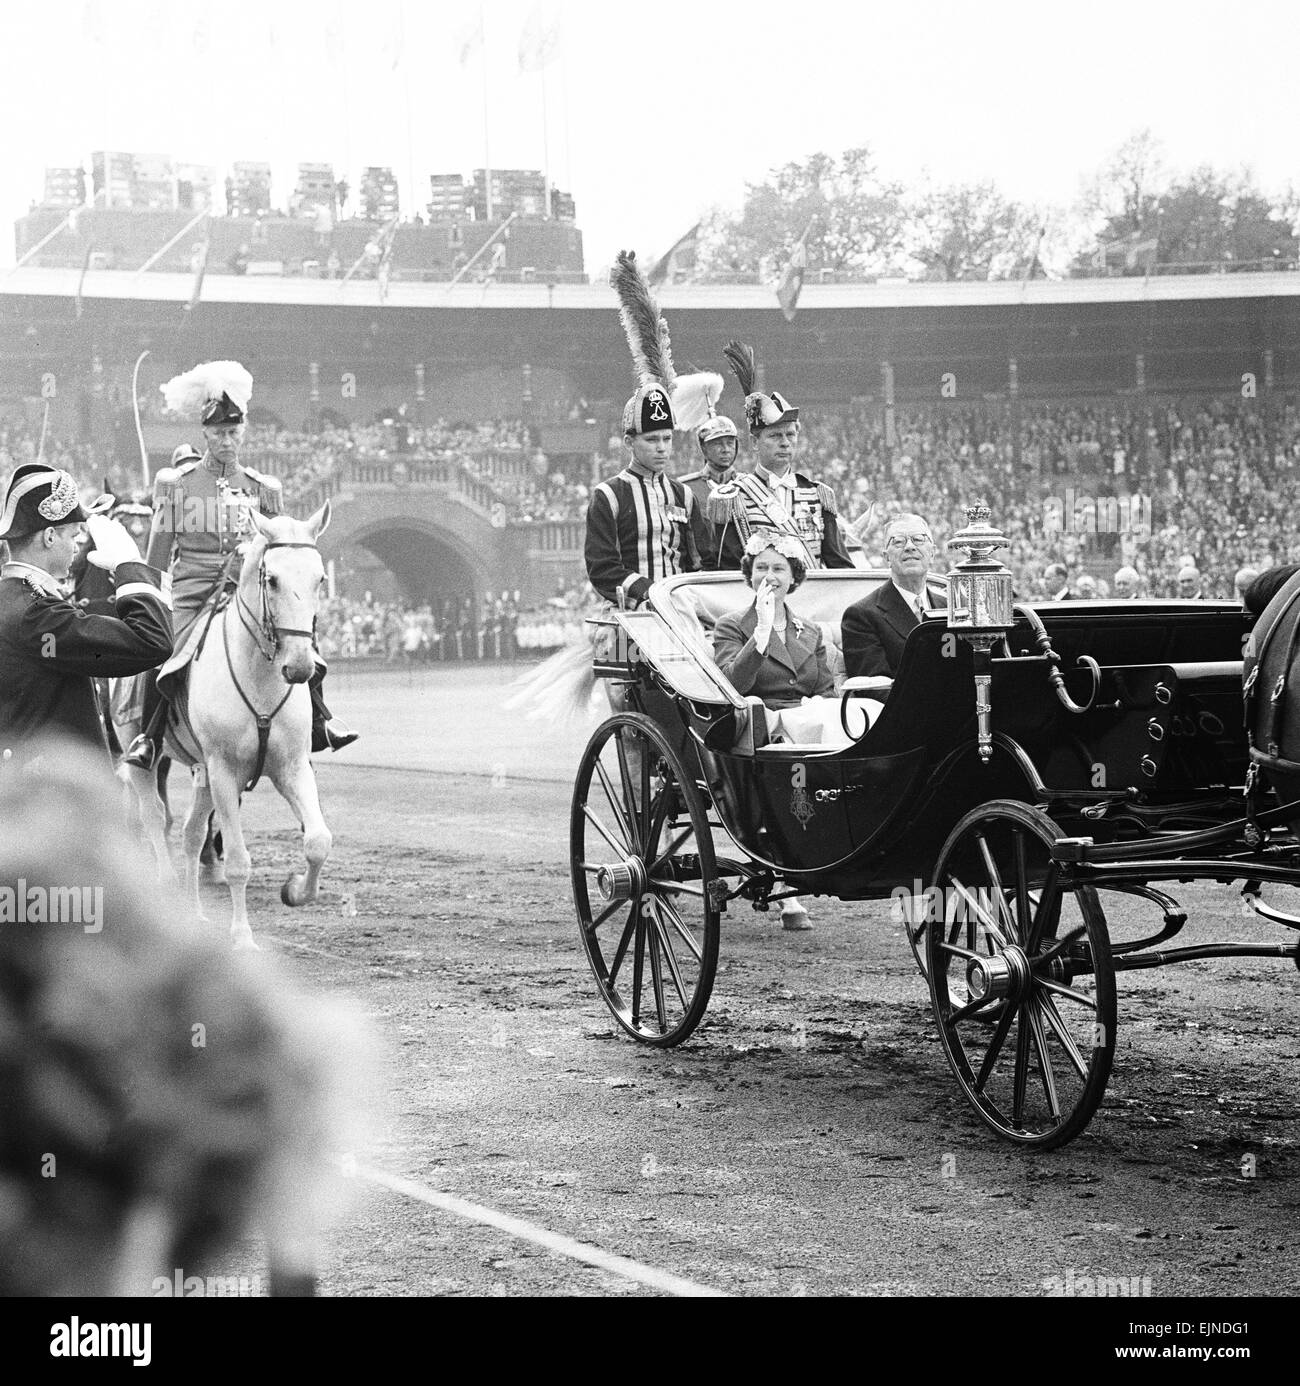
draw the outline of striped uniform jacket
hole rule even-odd
[[[646,476],[627,468],[594,488],[588,510],[584,553],[589,582],[603,598],[617,605],[621,591],[629,608],[643,601],[652,582],[674,575],[699,570],[701,541],[707,542],[703,518],[691,492],[678,481],[663,475]]]

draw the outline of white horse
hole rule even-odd
[[[169,721],[165,743],[172,758],[193,768],[194,798],[182,832],[186,859],[186,892],[195,915],[202,918],[199,897],[200,860],[210,814],[215,810],[225,849],[225,876],[232,900],[231,938],[236,949],[256,948],[247,916],[245,892],[252,865],[240,822],[241,795],[265,773],[293,811],[302,829],[307,870],[290,876],[281,887],[281,900],[292,906],[313,902],[333,839],[321,813],[314,772],[310,763],[311,707],[307,683],[316,668],[312,637],[326,578],[316,542],[331,520],[329,501],[305,521],[251,514],[257,532],[245,552],[236,593],[213,618],[198,654],[190,661],[183,717]],[[165,872],[171,868],[153,772],[131,769],[131,781],[141,805],[145,831]]]

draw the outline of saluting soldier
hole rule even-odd
[[[756,369],[753,348],[732,340],[724,349],[724,353],[745,394],[746,418],[759,455],[752,472],[738,472],[732,481],[716,489],[707,508],[707,519],[724,530],[718,568],[739,569],[746,542],[755,530],[772,529],[799,539],[808,555],[808,568],[853,568],[839,526],[838,506],[832,488],[797,471],[794,466],[800,439],[799,410],[776,390],[766,393],[756,390]]]
[[[76,482],[67,472],[38,463],[19,467],[11,477],[0,518],[0,536],[9,544],[9,559],[0,570],[0,751],[22,764],[30,757],[32,745],[41,735],[64,734],[107,750],[94,680],[134,675],[162,664],[172,650],[172,622],[162,573],[141,560],[138,546],[121,524],[102,515],[88,515],[79,503]],[[112,575],[112,615],[98,602],[94,610],[65,598],[59,586],[68,579],[83,526],[88,526],[95,545],[88,561]]]
[[[254,534],[251,512],[269,517],[283,513],[282,483],[239,462],[245,431],[245,417],[253,385],[251,374],[236,361],[205,362],[161,386],[169,410],[198,417],[206,445],[203,456],[191,455],[157,474],[154,485],[153,518],[146,558],[171,572],[177,649],[182,648],[193,624],[219,586],[238,582],[240,560],[235,551]],[[147,769],[153,766],[166,724],[167,702],[153,685],[146,691],[143,710],[144,729],[125,754],[124,762]],[[312,750],[340,749],[358,738],[333,722],[320,690],[326,666],[317,656],[317,672],[309,684],[313,709]]]

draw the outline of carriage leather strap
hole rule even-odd
[[[1274,635],[1285,616],[1293,616],[1290,632],[1280,672],[1268,694],[1269,702],[1265,712],[1263,731],[1263,750],[1268,757],[1277,758],[1285,701],[1284,697],[1288,673],[1300,638],[1300,612],[1297,608],[1300,590],[1292,598],[1265,635],[1252,675],[1261,667]],[[1246,696],[1249,704],[1258,694],[1258,676],[1252,678],[1252,685]]]

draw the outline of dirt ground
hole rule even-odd
[[[390,1087],[373,1149],[356,1153],[373,1165],[735,1295],[1041,1295],[1081,1277],[1124,1277],[1153,1295],[1292,1295],[1300,1281],[1300,1101],[1296,1098],[1298,973],[1282,960],[1223,960],[1121,975],[1116,1068],[1102,1106],[1086,1134],[1054,1154],[1027,1154],[998,1141],[969,1110],[942,1056],[923,981],[887,905],[811,901],[813,932],[783,933],[777,917],[734,902],[723,918],[721,963],[708,1016],[685,1047],[656,1051],[625,1038],[599,1000],[578,937],[568,879],[567,817],[572,779],[588,729],[541,728],[501,709],[505,676],[490,668],[334,672],[331,700],[365,738],[347,753],[317,759],[323,806],[336,838],[320,904],[294,912],[279,903],[278,885],[297,859],[296,830],[271,788],[259,788],[245,806],[255,866],[249,908],[259,942],[310,987],[359,999],[386,1047]],[[332,1295],[640,1295],[651,1291],[385,1190],[359,1187],[356,1207],[328,1243],[321,1290]],[[1229,888],[1171,887],[1192,912],[1188,939],[1287,937],[1241,916]],[[227,919],[224,891],[211,889],[209,913]]]

